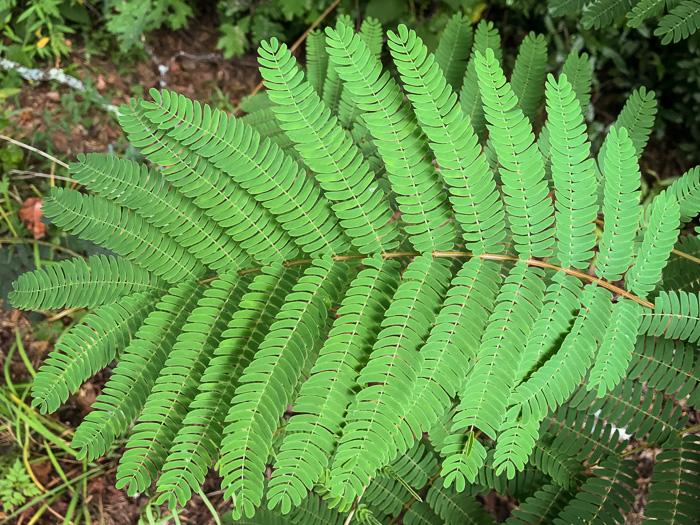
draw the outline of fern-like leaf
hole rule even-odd
[[[586,30],[592,27],[596,29],[610,25],[618,18],[625,15],[631,8],[636,0],[596,0],[586,7],[581,18],[581,23]]]
[[[384,37],[382,27],[379,21],[371,17],[367,17],[363,21],[360,29],[359,36],[367,46],[372,56],[380,60]],[[358,108],[354,95],[350,90],[342,90],[338,110],[338,118],[344,128],[354,128],[361,113]],[[345,25],[351,26],[350,23]]]
[[[554,221],[554,212],[544,177],[544,166],[542,157],[535,143],[531,126],[517,105],[517,101],[491,49],[487,49],[485,56],[477,52],[476,65],[485,114],[489,124],[489,137],[500,164],[499,169],[503,186],[505,207],[516,250],[522,258],[549,256],[554,242],[554,231],[551,227]]]
[[[666,0],[639,0],[626,15],[628,19],[627,24],[630,27],[638,27],[643,22],[648,19],[662,14],[666,5]]]
[[[497,264],[475,258],[466,263],[459,271],[454,279],[428,339],[421,352],[424,357],[411,402],[402,419],[408,425],[415,436],[428,431],[450,406],[464,379],[464,372],[468,370],[476,355],[484,328],[491,312],[487,305],[493,304],[501,281]],[[395,453],[402,453],[403,449],[397,449]]]
[[[247,293],[241,298],[240,307],[234,314],[226,329],[221,335],[221,342],[201,379],[199,390],[186,415],[163,467],[157,486],[161,494],[160,501],[168,500],[171,507],[178,503],[183,506],[200,487],[214,459],[218,459],[225,419],[242,373],[250,363],[261,342],[267,333],[274,318],[299,275],[298,268],[287,269],[279,266],[266,267],[249,285]]]
[[[434,59],[416,33],[401,24],[397,33],[389,32],[389,47],[421,127],[426,134],[441,170],[441,176],[448,185],[451,193],[450,198],[456,218],[463,230],[467,248],[477,254],[501,252],[503,248],[499,243],[505,238],[504,215],[494,181],[475,135]]]
[[[580,299],[582,287],[579,280],[558,272],[552,278],[552,282],[548,287],[544,299],[544,305],[531,331],[523,351],[518,372],[516,379],[518,383],[528,378],[530,374],[538,369],[559,347],[562,341],[569,332],[580,308]]]
[[[426,496],[426,501],[436,514],[440,516],[444,524],[449,525],[491,525],[495,523],[494,519],[484,510],[474,496],[466,493],[461,493],[457,490],[443,485],[442,480],[438,479],[433,483]]]
[[[619,431],[603,419],[589,416],[585,411],[580,411],[563,406],[555,412],[551,412],[544,420],[540,429],[540,439],[557,452],[573,458],[580,462],[586,461],[590,465],[596,465],[601,459],[611,455],[619,455],[626,448],[626,442],[621,440]]]
[[[295,404],[295,412],[287,426],[287,433],[282,444],[268,491],[268,504],[270,508],[279,505],[283,513],[288,513],[292,505],[297,506],[306,493],[321,476],[327,466],[337,438],[343,424],[346,411],[351,402],[360,369],[365,365],[381,328],[381,320],[389,304],[388,298],[395,292],[400,280],[398,265],[393,261],[374,257],[363,261],[364,270],[353,280],[337,313],[338,317],[333,326],[307,381],[303,384]]]
[[[640,322],[641,307],[637,303],[621,298],[613,307],[610,322],[607,331],[596,356],[587,384],[587,389],[592,390],[597,388],[599,396],[615,387],[624,376],[633,353],[635,338]]]
[[[121,298],[118,302],[102,306],[84,319],[84,323],[76,326],[62,337],[37,374],[32,389],[32,406],[40,408],[41,413],[53,412],[85,381],[92,375],[106,366],[128,345],[134,333],[155,306],[155,302],[161,293],[151,292],[146,294],[139,293]]]
[[[664,339],[656,339],[652,337],[639,337],[631,362],[625,375],[627,379],[647,383],[648,388],[673,396],[678,400],[686,398],[686,406],[697,407],[700,403],[700,368],[698,364],[698,353],[693,346],[685,345]]]
[[[468,116],[475,131],[481,142],[486,133],[486,123],[479,84],[475,58],[477,53],[485,54],[487,49],[492,49],[499,64],[502,60],[501,38],[498,30],[494,27],[493,23],[482,20],[478,25],[474,35],[474,42],[460,92],[459,101],[464,115]]]
[[[74,233],[81,238],[95,242],[126,258],[134,259],[137,263],[170,283],[191,277],[199,277],[204,273],[205,267],[171,237],[158,228],[147,223],[133,212],[100,197],[83,195],[76,191],[54,187],[49,198],[45,198],[42,210],[47,217],[53,217],[55,224]],[[119,231],[119,235],[112,234]]]
[[[306,38],[306,74],[308,81],[320,98],[323,94],[323,86],[328,66],[328,55],[325,49],[325,36],[319,29],[313,29]]]
[[[682,223],[686,223],[696,217],[700,212],[700,166],[696,166],[685,173],[677,180],[673,182],[666,192],[675,196],[678,202],[680,209],[680,219]]]
[[[616,458],[609,458],[602,463],[599,468],[594,471],[594,476],[588,479],[570,502],[553,522],[557,525],[568,525],[572,523],[589,522],[599,520],[603,523],[621,523],[625,521],[622,513],[628,513],[635,498],[632,490],[636,489],[636,482],[637,476],[634,470],[634,461],[623,461]]]
[[[681,236],[674,247],[674,251],[670,255],[667,266],[662,270],[663,282],[656,288],[666,291],[684,291],[690,293],[697,293],[700,289],[700,266],[692,259],[687,258],[685,255],[689,255],[695,258],[700,258],[700,239],[696,236]]]
[[[453,431],[469,427],[480,430],[494,441],[506,415],[506,409],[510,393],[513,388],[520,361],[521,353],[531,329],[541,309],[544,295],[544,284],[541,270],[519,262],[506,279],[497,298],[494,312],[490,317],[478,351],[476,355],[476,362],[462,386],[460,393],[461,400],[454,418]]]
[[[541,421],[549,410],[554,410],[572,394],[585,374],[593,359],[597,345],[602,341],[610,316],[610,292],[593,284],[585,288],[581,298],[582,306],[574,325],[555,354],[541,367],[515,389],[510,403],[522,406],[522,415],[524,422],[532,418]]]
[[[200,379],[221,339],[221,335],[240,300],[245,280],[241,280],[235,271],[224,275],[211,283],[181,331],[149,396],[127,445],[127,449],[117,470],[117,487],[126,487],[130,495],[144,491],[162,468],[175,437],[195,396]]]
[[[700,0],[684,0],[661,19],[657,28],[653,34],[662,38],[662,44],[675,43],[692,35],[700,28]]]
[[[595,269],[597,275],[611,281],[619,280],[632,264],[632,257],[636,233],[639,227],[640,213],[639,201],[640,197],[640,182],[641,178],[633,144],[625,128],[616,129],[612,127],[606,139],[607,146],[603,166],[605,178],[603,210],[606,222],[598,260]]]
[[[451,212],[439,190],[440,181],[427,153],[427,147],[418,127],[415,118],[407,106],[401,104],[403,96],[399,88],[387,72],[382,73],[381,64],[377,58],[372,56],[366,44],[346,26],[339,24],[336,30],[327,28],[330,59],[347,86],[355,95],[359,109],[364,112],[363,118],[385,163],[393,189],[397,195],[400,210],[412,243],[419,252],[450,250],[454,244],[455,232]]]
[[[296,144],[296,148],[309,168],[315,172],[318,181],[328,198],[335,202],[332,207],[342,226],[358,248],[364,253],[379,251],[388,251],[396,247],[397,221],[390,222],[393,213],[384,197],[384,193],[373,181],[368,163],[363,160],[360,150],[352,142],[348,133],[341,128],[338,122],[323,105],[311,86],[304,80],[302,71],[298,69],[296,62],[286,47],[273,38],[269,43],[263,42],[260,52],[261,72],[266,82],[271,99],[278,104],[275,108],[276,114],[287,134]]]
[[[518,101],[518,106],[528,120],[533,121],[542,100],[545,77],[547,54],[546,42],[543,35],[537,35],[532,31],[525,38],[519,48],[511,79],[512,90]]]
[[[557,81],[550,74],[546,87],[548,120],[547,125],[551,138],[551,171],[556,193],[556,255],[562,267],[567,268],[587,269],[596,243],[595,224],[598,208],[596,201],[596,179],[593,167],[594,160],[589,157],[590,149],[589,143],[585,140],[586,127],[572,87],[563,73]]]
[[[460,90],[467,65],[467,61],[473,41],[473,32],[470,19],[458,12],[449,19],[434,54],[435,60],[443,73],[446,81],[456,93]]]
[[[195,257],[214,271],[221,272],[241,269],[249,264],[250,259],[238,243],[228,236],[223,229],[198,209],[190,199],[169,190],[167,181],[158,173],[134,162],[110,156],[91,154],[86,157],[82,155],[77,156],[80,162],[71,164],[71,173],[76,180],[95,193],[130,209],[166,234],[172,236],[173,240],[186,248]]]
[[[415,259],[404,272],[403,282],[398,288],[382,323],[382,327],[367,364],[360,373],[357,383],[362,386],[348,412],[347,424],[333,459],[331,494],[349,499],[362,494],[363,487],[380,467],[388,462],[396,443],[403,441],[413,442],[413,438],[393,431],[411,400],[412,389],[417,380],[417,374],[423,359],[418,350],[427,339],[450,279],[449,261],[421,256]]]
[[[645,439],[649,443],[656,443],[661,444],[675,437],[677,433],[681,431],[688,421],[688,417],[679,406],[661,396],[655,396],[653,390],[648,391],[642,383],[624,379],[622,383],[599,398],[596,392],[588,392],[585,387],[581,387],[570,399],[568,404],[569,408],[594,414],[602,420],[618,428],[639,439]]]
[[[78,426],[71,444],[74,448],[80,448],[79,456],[92,460],[104,454],[117,437],[124,434],[140,413],[175,342],[180,329],[194,309],[206,287],[198,286],[192,281],[186,281],[170,289],[156,305],[155,309],[146,319],[122,354],[117,365],[102,391],[92,406],[93,410],[86,415],[84,421]]]
[[[152,161],[164,167],[162,173],[166,180],[182,194],[193,199],[195,205],[200,208],[219,225],[255,259],[267,264],[292,259],[300,251],[291,238],[277,222],[273,215],[208,160],[186,148],[151,124],[146,117],[143,102],[133,103],[129,106],[123,105],[120,109],[120,122],[134,145],[140,148]]]
[[[25,310],[31,309],[42,310],[65,308],[92,308],[117,301],[121,297],[135,293],[148,293],[156,290],[164,292],[168,289],[163,281],[137,264],[132,263],[123,258],[99,255],[90,257],[87,262],[81,258],[62,261],[22,275],[13,284],[13,288],[8,297],[13,307]]]
[[[566,76],[572,87],[577,99],[584,113],[590,101],[590,97],[592,78],[592,68],[590,59],[586,53],[579,54],[574,50],[569,53],[562,68],[562,74]]]
[[[675,339],[686,340],[690,343],[696,342],[700,337],[700,310],[699,297],[697,293],[691,294],[682,292],[660,292],[654,303],[654,311],[645,310],[642,315],[642,321],[638,333],[656,336],[662,336],[668,339]]]
[[[689,433],[676,445],[664,448],[661,453],[656,456],[656,462],[651,479],[651,483],[645,515],[652,522],[691,524],[697,520],[697,502],[700,497],[700,437]]]
[[[332,302],[337,300],[348,277],[347,265],[318,258],[307,270],[292,290],[265,339],[261,342],[253,362],[243,371],[226,419],[225,435],[221,447],[220,472],[224,479],[222,485],[226,491],[226,497],[232,497],[234,502],[234,516],[252,516],[262,500],[265,461],[280,417],[290,400],[314,343],[320,337],[328,312],[323,298],[327,296]]]
[[[227,174],[275,216],[284,229],[310,254],[342,253],[348,247],[348,240],[331,214],[329,202],[310,181],[304,177],[300,168],[275,145],[261,140],[257,132],[234,118],[229,118],[223,113],[168,91],[159,92],[155,89],[150,91],[155,102],[144,104],[146,117],[172,138],[208,159],[214,165]]]
[[[558,514],[569,502],[573,496],[573,492],[565,487],[553,484],[548,484],[543,487],[532,496],[521,503],[517,508],[512,510],[512,516],[505,521],[506,525],[546,525],[552,522]]]
[[[680,223],[680,212],[678,204],[673,195],[662,193],[656,197],[650,206],[651,214],[648,227],[645,231],[641,247],[635,264],[626,275],[626,287],[641,298],[646,298],[650,292],[654,290],[657,284],[661,279],[662,271],[665,266],[678,237],[678,231]]]
[[[618,131],[622,126],[626,129],[635,149],[635,154],[638,159],[647,143],[653,127],[655,118],[657,111],[657,102],[653,91],[646,92],[646,88],[642,87],[633,92],[625,102],[618,118],[613,127]],[[598,156],[601,169],[604,173],[604,163],[599,159],[606,159],[607,139],[603,144]]]

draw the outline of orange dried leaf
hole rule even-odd
[[[18,215],[25,225],[32,233],[35,239],[42,239],[45,235],[45,224],[40,221],[43,216],[43,213],[41,209],[42,203],[41,199],[37,197],[30,197],[25,200],[22,207],[18,212]]]

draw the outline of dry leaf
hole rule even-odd
[[[107,84],[103,75],[99,74],[96,81],[96,88],[101,92],[107,89]]]
[[[40,221],[43,216],[41,208],[42,202],[40,198],[36,197],[30,197],[25,200],[22,207],[18,213],[19,217],[25,225],[32,233],[35,239],[42,239],[45,235],[45,224]]]

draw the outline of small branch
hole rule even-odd
[[[69,168],[69,165],[53,156],[38,149],[6,136],[0,134],[0,138],[25,149],[36,153],[54,162],[67,169]]]
[[[367,487],[363,485],[363,490],[361,494],[354,500],[351,510],[345,521],[343,525],[349,525],[359,505],[359,503]]]
[[[470,252],[461,252],[457,251],[441,252],[436,251],[429,254],[434,257],[477,257],[487,260],[496,260],[516,262],[525,262],[528,266],[533,266],[560,271],[572,276],[595,283],[621,296],[634,301],[645,307],[652,309],[655,308],[653,304],[638,297],[629,292],[606,281],[576,270],[565,268],[541,261],[533,259],[522,260],[515,256],[495,254],[488,254],[476,255]],[[410,257],[416,257],[424,254],[420,252],[385,252],[380,255],[385,258]],[[358,255],[336,256],[331,257],[335,261],[342,261],[364,259],[369,255],[363,254]],[[307,259],[303,260],[282,263],[288,267],[312,263],[313,259]],[[243,270],[239,271],[240,276],[250,273],[262,270],[262,267]]]
[[[74,251],[59,245],[56,245],[46,241],[42,241],[30,238],[20,238],[4,237],[0,237],[0,245],[5,244],[35,244],[41,246],[46,246],[66,253],[75,257],[87,259]]]
[[[29,178],[36,177],[54,179],[61,180],[73,183],[79,184],[76,180],[71,178],[55,175],[36,172],[31,171],[11,169],[9,172],[10,175],[16,174],[21,176],[14,177],[15,180],[21,180]]]
[[[65,74],[62,69],[53,68],[47,71],[27,68],[16,62],[2,58],[0,58],[0,68],[9,71],[15,71],[24,79],[35,82],[46,82],[53,81],[71,88],[82,93],[86,93],[87,89],[84,83],[75,77]],[[94,99],[105,111],[116,114],[118,111],[118,107],[110,103],[98,93],[93,93]]]

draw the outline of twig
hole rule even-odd
[[[25,149],[36,153],[58,164],[67,169],[69,168],[69,165],[62,161],[56,158],[51,155],[31,146],[6,136],[0,134],[0,138]]]
[[[74,179],[70,178],[56,175],[30,171],[13,169],[9,171],[9,174],[17,174],[22,176],[16,177],[13,178],[17,180],[22,180],[34,177],[48,178],[51,179],[51,178],[65,181],[80,184]]]
[[[46,82],[53,81],[67,86],[81,92],[86,93],[87,89],[84,83],[75,77],[65,74],[62,69],[54,68],[47,71],[27,68],[16,62],[2,58],[0,58],[0,68],[9,71],[15,71],[24,79],[35,82]],[[98,93],[93,93],[95,101],[100,105],[108,112],[117,114],[118,107],[110,103]]]
[[[289,49],[292,54],[295,51],[307,37],[330,13],[340,2],[340,0],[334,0],[332,4],[320,15],[294,43]],[[260,91],[264,85],[264,81],[261,81],[249,95],[251,97]],[[233,112],[234,116],[238,115],[241,111],[238,106]]]
[[[11,244],[34,244],[42,246],[46,246],[66,253],[75,257],[86,258],[75,252],[67,248],[57,245],[51,243],[46,241],[42,241],[30,238],[20,238],[4,237],[0,237],[0,246],[4,243]]]
[[[652,309],[654,308],[654,304],[644,300],[625,290],[606,281],[576,270],[565,268],[534,259],[530,259],[524,260],[514,256],[497,254],[486,254],[476,255],[470,252],[451,251],[447,252],[440,252],[436,251],[428,254],[434,257],[477,257],[486,260],[496,260],[518,262],[525,262],[527,265],[560,271],[572,276],[595,283],[621,296],[634,301],[645,307]],[[411,257],[416,257],[423,254],[420,252],[385,252],[380,255],[384,258]],[[358,255],[346,255],[334,256],[331,258],[335,261],[357,260],[367,257],[367,255],[360,254]],[[312,263],[313,259],[307,259],[282,263],[287,267]],[[253,272],[261,271],[262,267],[239,270],[239,275],[243,275]]]

